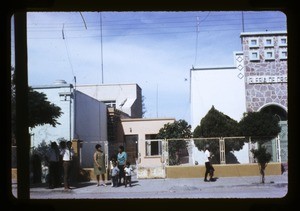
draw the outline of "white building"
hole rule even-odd
[[[245,95],[245,82],[243,72],[243,54],[240,52],[234,52],[234,66],[228,67],[221,67],[199,68],[191,69],[191,125],[193,130],[199,125],[201,120],[208,112],[211,108],[213,106],[221,112],[238,121],[242,118],[244,112],[246,112]],[[250,147],[246,143],[243,149],[234,153],[240,163],[249,163],[248,148]],[[192,142],[193,161],[196,161],[200,164],[204,164],[204,155],[203,151],[199,151]]]
[[[193,131],[197,125],[199,125],[201,120],[207,113],[212,106],[239,122],[244,112],[263,111],[270,112],[279,117],[282,130],[277,139],[272,141],[272,145],[268,146],[269,150],[273,156],[272,159],[276,162],[287,162],[287,34],[284,30],[278,32],[253,32],[241,33],[242,48],[243,52],[234,52],[234,66],[230,67],[196,68],[191,69],[191,123]],[[240,163],[247,163],[251,162],[251,154],[249,150],[252,146],[245,144],[243,149],[234,153]],[[194,146],[193,151],[193,156],[195,160],[200,159],[200,163],[204,163],[202,159],[203,153],[198,151]]]
[[[136,84],[103,84],[99,85],[77,85],[75,89],[102,102],[109,106],[119,110],[127,114],[132,118],[141,118],[143,114],[142,113],[142,91],[140,87]]]
[[[55,127],[47,124],[33,128],[30,132],[32,141],[31,146],[36,148],[43,140],[48,144],[52,141],[56,141],[58,144],[61,139],[68,140],[79,139],[83,141],[80,161],[83,167],[92,166],[93,161],[92,156],[95,144],[100,143],[104,144],[107,140],[107,109],[105,104],[77,90],[75,90],[72,84],[67,84],[64,80],[60,80],[52,85],[42,86],[36,86],[32,87],[34,90],[45,94],[48,101],[61,108],[62,114],[57,120],[60,124]]]

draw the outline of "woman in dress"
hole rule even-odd
[[[106,170],[105,165],[105,155],[103,151],[101,150],[101,146],[100,144],[96,144],[95,149],[96,147],[96,150],[93,157],[94,161],[94,173],[96,177],[97,181],[97,186],[101,185],[102,186],[106,186],[105,181],[105,174]],[[100,180],[100,176],[101,176],[102,182],[102,184]]]

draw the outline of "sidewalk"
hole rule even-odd
[[[161,179],[137,179],[134,175],[132,179],[132,187],[127,186],[111,187],[110,185],[110,181],[107,182],[107,186],[96,186],[96,181],[78,183],[71,186],[72,190],[68,191],[64,191],[63,187],[49,190],[47,184],[43,183],[38,185],[35,185],[30,188],[30,199],[60,199],[64,198],[73,199],[82,199],[117,198],[121,199],[126,198],[282,198],[287,194],[288,188],[288,176],[286,171],[285,174],[273,176],[266,176],[264,185],[260,181],[260,176],[242,177],[229,177],[219,178],[214,182],[204,182],[202,178]],[[16,184],[13,184],[12,190],[15,197],[17,192]]]

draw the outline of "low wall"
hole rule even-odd
[[[255,164],[235,164],[217,165],[213,165],[215,169],[214,177],[226,177],[249,176],[260,176],[259,167],[257,163],[253,163]],[[204,177],[205,171],[205,166],[201,165],[198,166],[170,166],[166,167],[166,177],[169,178],[197,178]],[[281,163],[269,163],[266,168],[266,172],[265,170],[266,175],[281,175]]]
[[[162,168],[158,169],[153,168],[138,168],[138,178],[182,178],[199,178],[204,177],[205,170],[205,166],[201,165],[195,166],[169,166],[165,167],[165,173]],[[215,171],[215,177],[225,177],[248,176],[260,176],[258,164],[254,163],[255,164],[234,164],[218,165],[214,165]],[[282,163],[268,163],[266,170],[266,175],[281,175],[282,171]],[[80,174],[83,179],[80,181],[89,180],[96,180],[94,173],[94,168],[85,168],[81,170]],[[17,169],[12,167],[11,171],[12,175],[12,179],[17,180]],[[108,181],[111,178],[107,178],[108,173],[104,175]]]
[[[164,178],[166,177],[165,170],[163,167],[159,166],[160,167],[138,167],[137,172],[137,178],[140,179],[149,179],[160,178]]]

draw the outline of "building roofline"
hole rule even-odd
[[[121,86],[134,85],[139,87],[140,86],[136,83],[127,83],[123,84],[77,84],[76,87],[82,87],[97,86],[119,86],[119,85]]]
[[[261,35],[278,35],[282,34],[283,35],[287,35],[287,31],[259,31],[257,32],[242,32],[240,35],[240,37],[246,36]]]
[[[176,121],[176,119],[174,118],[127,118],[129,119],[125,118],[127,119],[121,119],[122,122],[127,122],[142,121],[153,121],[168,120],[172,120]]]
[[[237,67],[233,66],[228,67],[230,66],[226,67],[210,67],[196,68],[192,68],[191,71],[195,71],[210,70],[222,70],[233,69],[237,69],[235,68]]]
[[[31,88],[36,89],[50,89],[54,88],[52,89],[57,88],[69,88],[67,87],[73,88],[73,85],[71,84],[54,84],[50,85],[39,85],[31,86]]]

